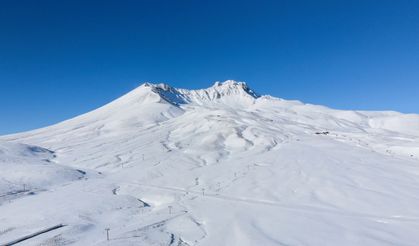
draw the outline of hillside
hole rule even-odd
[[[0,137],[0,245],[26,235],[60,224],[65,226],[24,241],[22,245],[282,245],[415,245],[419,238],[419,115],[388,112],[345,111],[260,95],[243,82],[226,81],[201,90],[176,89],[166,84],[146,83],[116,100],[96,110],[52,126],[28,132]],[[110,229],[110,242],[106,237],[106,228]]]

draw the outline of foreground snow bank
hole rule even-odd
[[[83,177],[84,173],[69,167],[60,165],[54,162],[55,154],[50,150],[36,146],[0,141],[0,171],[0,193],[3,197],[16,195],[22,192],[34,192],[38,190],[43,190],[52,185],[79,179]]]

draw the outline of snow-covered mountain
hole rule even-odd
[[[21,242],[27,245],[297,245],[417,245],[419,237],[419,115],[388,112],[344,111],[259,95],[244,82],[226,81],[201,90],[176,89],[166,84],[146,83],[118,99],[96,110],[52,126],[28,132],[0,137],[0,245],[58,225],[64,225]],[[108,242],[105,229],[110,229]]]

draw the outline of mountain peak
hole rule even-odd
[[[247,86],[246,82],[241,82],[233,80],[227,80],[223,82],[218,81],[214,83],[213,87],[218,87],[222,86],[229,87],[237,87],[235,86],[242,87],[247,87]]]
[[[233,80],[227,80],[223,82],[216,81],[218,82],[213,83],[215,84],[210,88],[214,88],[220,90],[222,87],[223,91],[230,90],[228,91],[242,90],[251,96],[251,97],[256,98],[261,97],[256,93],[248,86],[246,82],[241,82]]]
[[[165,83],[153,83],[145,82],[141,87],[151,88],[151,92],[152,91],[160,96],[161,98],[170,103],[176,105],[192,103],[196,103],[201,104],[205,102],[211,101],[215,101],[221,99],[231,97],[237,97],[237,96],[252,100],[261,97],[256,93],[244,82],[240,82],[232,80],[228,80],[223,82],[216,81],[213,86],[205,89],[192,90],[175,88]]]

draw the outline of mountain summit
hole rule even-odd
[[[224,82],[217,82],[212,86],[206,89],[195,90],[179,89],[174,88],[167,84],[161,83],[158,84],[146,83],[139,87],[142,88],[149,88],[165,100],[170,103],[177,105],[191,103],[196,103],[201,104],[206,102],[213,101],[227,97],[242,97],[250,99],[255,99],[261,97],[247,86],[246,82],[239,82],[232,80],[228,80]]]
[[[103,107],[49,127],[23,133],[0,137],[0,242],[8,243],[38,232],[42,233],[26,242],[32,245],[68,244],[79,245],[207,245],[408,245],[418,241],[419,205],[419,115],[390,112],[345,111],[267,96],[260,96],[245,83],[228,80],[200,90],[177,89],[166,84],[146,83]],[[112,237],[107,241],[105,228]],[[43,234],[47,228],[58,228]]]

